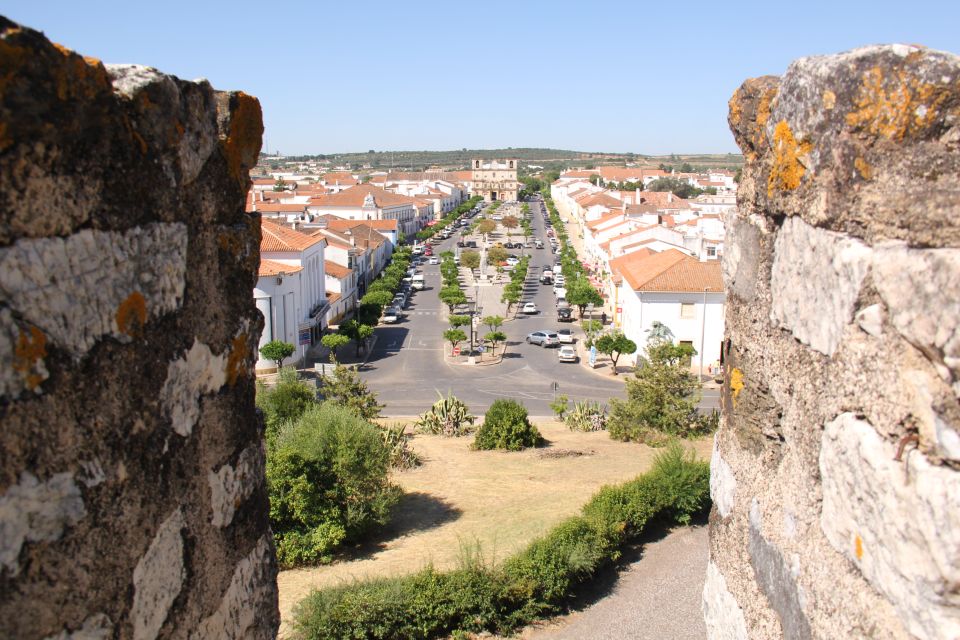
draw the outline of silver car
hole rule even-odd
[[[556,346],[560,344],[557,332],[546,330],[540,330],[530,333],[526,338],[526,342],[530,344],[536,344],[542,346]]]

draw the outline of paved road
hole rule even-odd
[[[534,301],[542,312],[536,316],[519,315],[504,324],[503,330],[508,336],[507,355],[501,365],[489,366],[447,365],[442,352],[450,346],[442,340],[442,333],[448,326],[442,306],[437,297],[440,284],[439,265],[421,265],[427,288],[414,294],[401,324],[377,327],[377,343],[361,376],[386,405],[386,415],[413,415],[425,411],[437,398],[437,394],[451,391],[466,402],[474,412],[481,413],[497,398],[513,398],[522,402],[533,415],[552,415],[549,405],[554,396],[554,389],[572,399],[592,399],[607,400],[612,397],[624,397],[622,382],[590,371],[576,364],[560,364],[557,359],[557,349],[527,345],[523,340],[529,332],[542,328],[557,329],[573,324],[556,322],[552,287],[540,285],[537,280],[542,264],[553,264],[553,256],[546,241],[544,222],[538,210],[539,203],[531,202],[533,237],[543,239],[547,248],[526,250],[533,254],[521,304]],[[499,296],[499,287],[480,287],[480,303],[484,306],[484,296]],[[454,247],[455,236],[434,247],[437,253]],[[472,296],[474,288],[466,286],[465,291]]]
[[[533,255],[521,304],[534,301],[541,313],[535,316],[517,315],[501,328],[508,335],[508,351],[503,363],[493,366],[446,365],[442,351],[450,347],[442,338],[443,331],[448,328],[443,307],[437,296],[440,285],[439,266],[423,264],[420,268],[424,275],[427,288],[413,294],[402,323],[377,327],[376,345],[361,375],[386,406],[384,414],[398,416],[413,415],[425,412],[441,393],[451,392],[466,402],[474,413],[483,413],[497,398],[513,398],[523,403],[534,417],[552,415],[549,405],[555,394],[566,394],[570,401],[588,399],[606,401],[613,397],[625,398],[623,381],[576,364],[558,363],[556,348],[544,348],[524,343],[525,336],[534,330],[568,328],[579,332],[578,323],[561,323],[556,320],[552,286],[539,285],[541,266],[555,262],[547,241],[541,201],[531,201],[533,238],[543,239],[545,248],[526,250]],[[479,292],[484,315],[489,315],[493,297],[499,297],[499,287],[480,287]],[[705,389],[701,406],[706,409],[719,407],[716,390]],[[435,253],[454,248],[456,235],[435,247]],[[469,296],[474,296],[474,287],[464,287]]]
[[[690,639],[707,637],[701,609],[701,599],[708,557],[708,539],[706,526],[675,529],[662,539],[644,546],[642,558],[633,563],[621,574],[609,594],[583,610],[557,619],[541,628],[527,628],[519,637],[525,640],[614,640],[630,639],[637,640]]]

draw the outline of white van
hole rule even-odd
[[[424,290],[425,286],[424,274],[415,274],[412,279],[412,288],[415,290]]]

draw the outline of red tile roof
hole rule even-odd
[[[353,271],[352,269],[327,260],[324,260],[324,266],[325,274],[326,274],[338,279],[343,279],[348,277]]]
[[[321,237],[310,236],[277,224],[265,219],[260,221],[262,235],[260,247],[260,252],[298,252],[325,240]]]
[[[611,270],[620,273],[634,291],[691,292],[702,292],[706,289],[711,292],[719,292],[723,291],[720,261],[702,262],[675,249],[670,249],[663,252],[637,258],[642,249],[610,261]]]
[[[368,194],[372,195],[375,203],[378,208],[406,205],[414,205],[414,199],[409,197],[393,193],[368,183],[356,186],[337,193],[311,198],[310,206],[353,207],[361,207]]]
[[[275,261],[261,258],[261,259],[258,271],[258,277],[271,276],[275,276],[281,273],[288,274],[296,273],[302,270],[302,267],[285,264]]]

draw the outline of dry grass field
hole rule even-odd
[[[657,451],[646,446],[612,441],[606,432],[574,433],[558,422],[537,422],[549,446],[521,452],[489,452],[470,451],[471,436],[462,438],[416,435],[411,444],[424,460],[418,469],[395,473],[393,479],[406,491],[391,523],[372,543],[348,551],[344,558],[330,565],[279,573],[280,610],[283,623],[281,635],[286,632],[294,605],[315,588],[347,583],[355,579],[411,573],[431,563],[440,569],[456,566],[461,553],[461,545],[479,546],[487,561],[499,562],[578,510],[600,486],[630,479],[648,469]],[[709,438],[692,443],[699,457],[709,459],[711,443]]]

